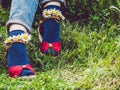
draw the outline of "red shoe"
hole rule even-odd
[[[35,73],[33,69],[30,64],[25,65],[13,66],[8,69],[9,76],[12,78],[21,77],[20,74],[22,73],[23,69],[25,69],[29,70],[33,72],[33,75],[29,75],[32,76],[34,75],[35,77]],[[27,76],[26,75],[26,77],[27,77]]]
[[[61,45],[60,42],[46,43],[48,42],[42,42],[40,46],[40,48],[41,52],[47,54],[45,53],[49,53],[49,51],[51,48],[54,52],[54,55],[58,55],[61,49]]]
[[[61,43],[59,42],[47,43],[49,42],[41,42],[41,43],[39,48],[42,53],[46,54],[50,54],[55,55],[55,56],[59,54],[61,49]],[[45,20],[44,18],[43,20],[41,20],[39,25],[38,32],[39,32],[42,37],[43,35],[43,30],[42,25]],[[41,39],[41,41],[42,41],[42,40]]]

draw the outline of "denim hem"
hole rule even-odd
[[[6,24],[7,28],[8,33],[9,32],[9,28],[11,24],[17,24],[21,25],[25,27],[29,33],[32,31],[32,28],[28,25],[22,21],[20,20],[9,20],[9,22],[8,20]]]

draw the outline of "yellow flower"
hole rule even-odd
[[[27,40],[29,38],[27,37],[29,36],[25,35],[24,34],[23,39]]]
[[[21,36],[19,34],[17,37],[17,40],[20,40],[21,38]]]
[[[51,15],[49,13],[51,12],[48,10],[44,10],[43,13],[43,17],[47,18]]]
[[[49,15],[48,11],[46,11],[45,14],[47,17]]]
[[[60,16],[60,11],[56,10],[55,14],[58,16],[59,14]]]
[[[12,37],[7,38],[4,42],[6,43],[4,44],[11,43],[13,41]]]
[[[26,34],[22,34],[21,37],[24,42],[29,42],[27,41],[31,40],[31,35]]]
[[[55,7],[54,9],[51,9],[49,14],[55,15],[56,13]]]

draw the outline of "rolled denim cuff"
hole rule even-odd
[[[39,0],[12,0],[11,6],[9,19],[7,23],[7,30],[8,30],[11,24],[18,24],[23,26],[29,31],[27,32],[31,32],[31,28],[34,18],[38,5]]]
[[[7,32],[9,32],[9,28],[11,24],[18,24],[24,26],[29,33],[33,30],[32,29],[31,26],[30,26],[24,22],[23,21],[14,19],[15,20],[11,20],[7,21],[6,25],[7,27]]]
[[[51,1],[56,1],[61,2],[65,7],[66,5],[66,1],[64,0],[40,0],[41,3],[44,4]]]

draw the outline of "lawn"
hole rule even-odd
[[[119,74],[120,68],[120,26],[115,24],[111,25],[111,26],[103,24],[99,28],[95,28],[93,29],[91,25],[81,25],[77,22],[72,23],[68,21],[61,22],[61,35],[62,49],[61,53],[57,57],[49,56],[44,55],[38,51],[39,44],[38,33],[36,27],[31,34],[33,38],[27,46],[27,52],[31,63],[35,70],[37,74],[36,78],[35,78],[31,80],[24,80],[20,78],[13,79],[9,78],[7,71],[7,66],[5,57],[6,53],[4,41],[7,37],[7,34],[5,24],[7,20],[8,16],[7,12],[1,9],[0,14],[0,20],[1,18],[0,25],[0,74],[0,90],[119,90],[120,88],[120,72]]]

